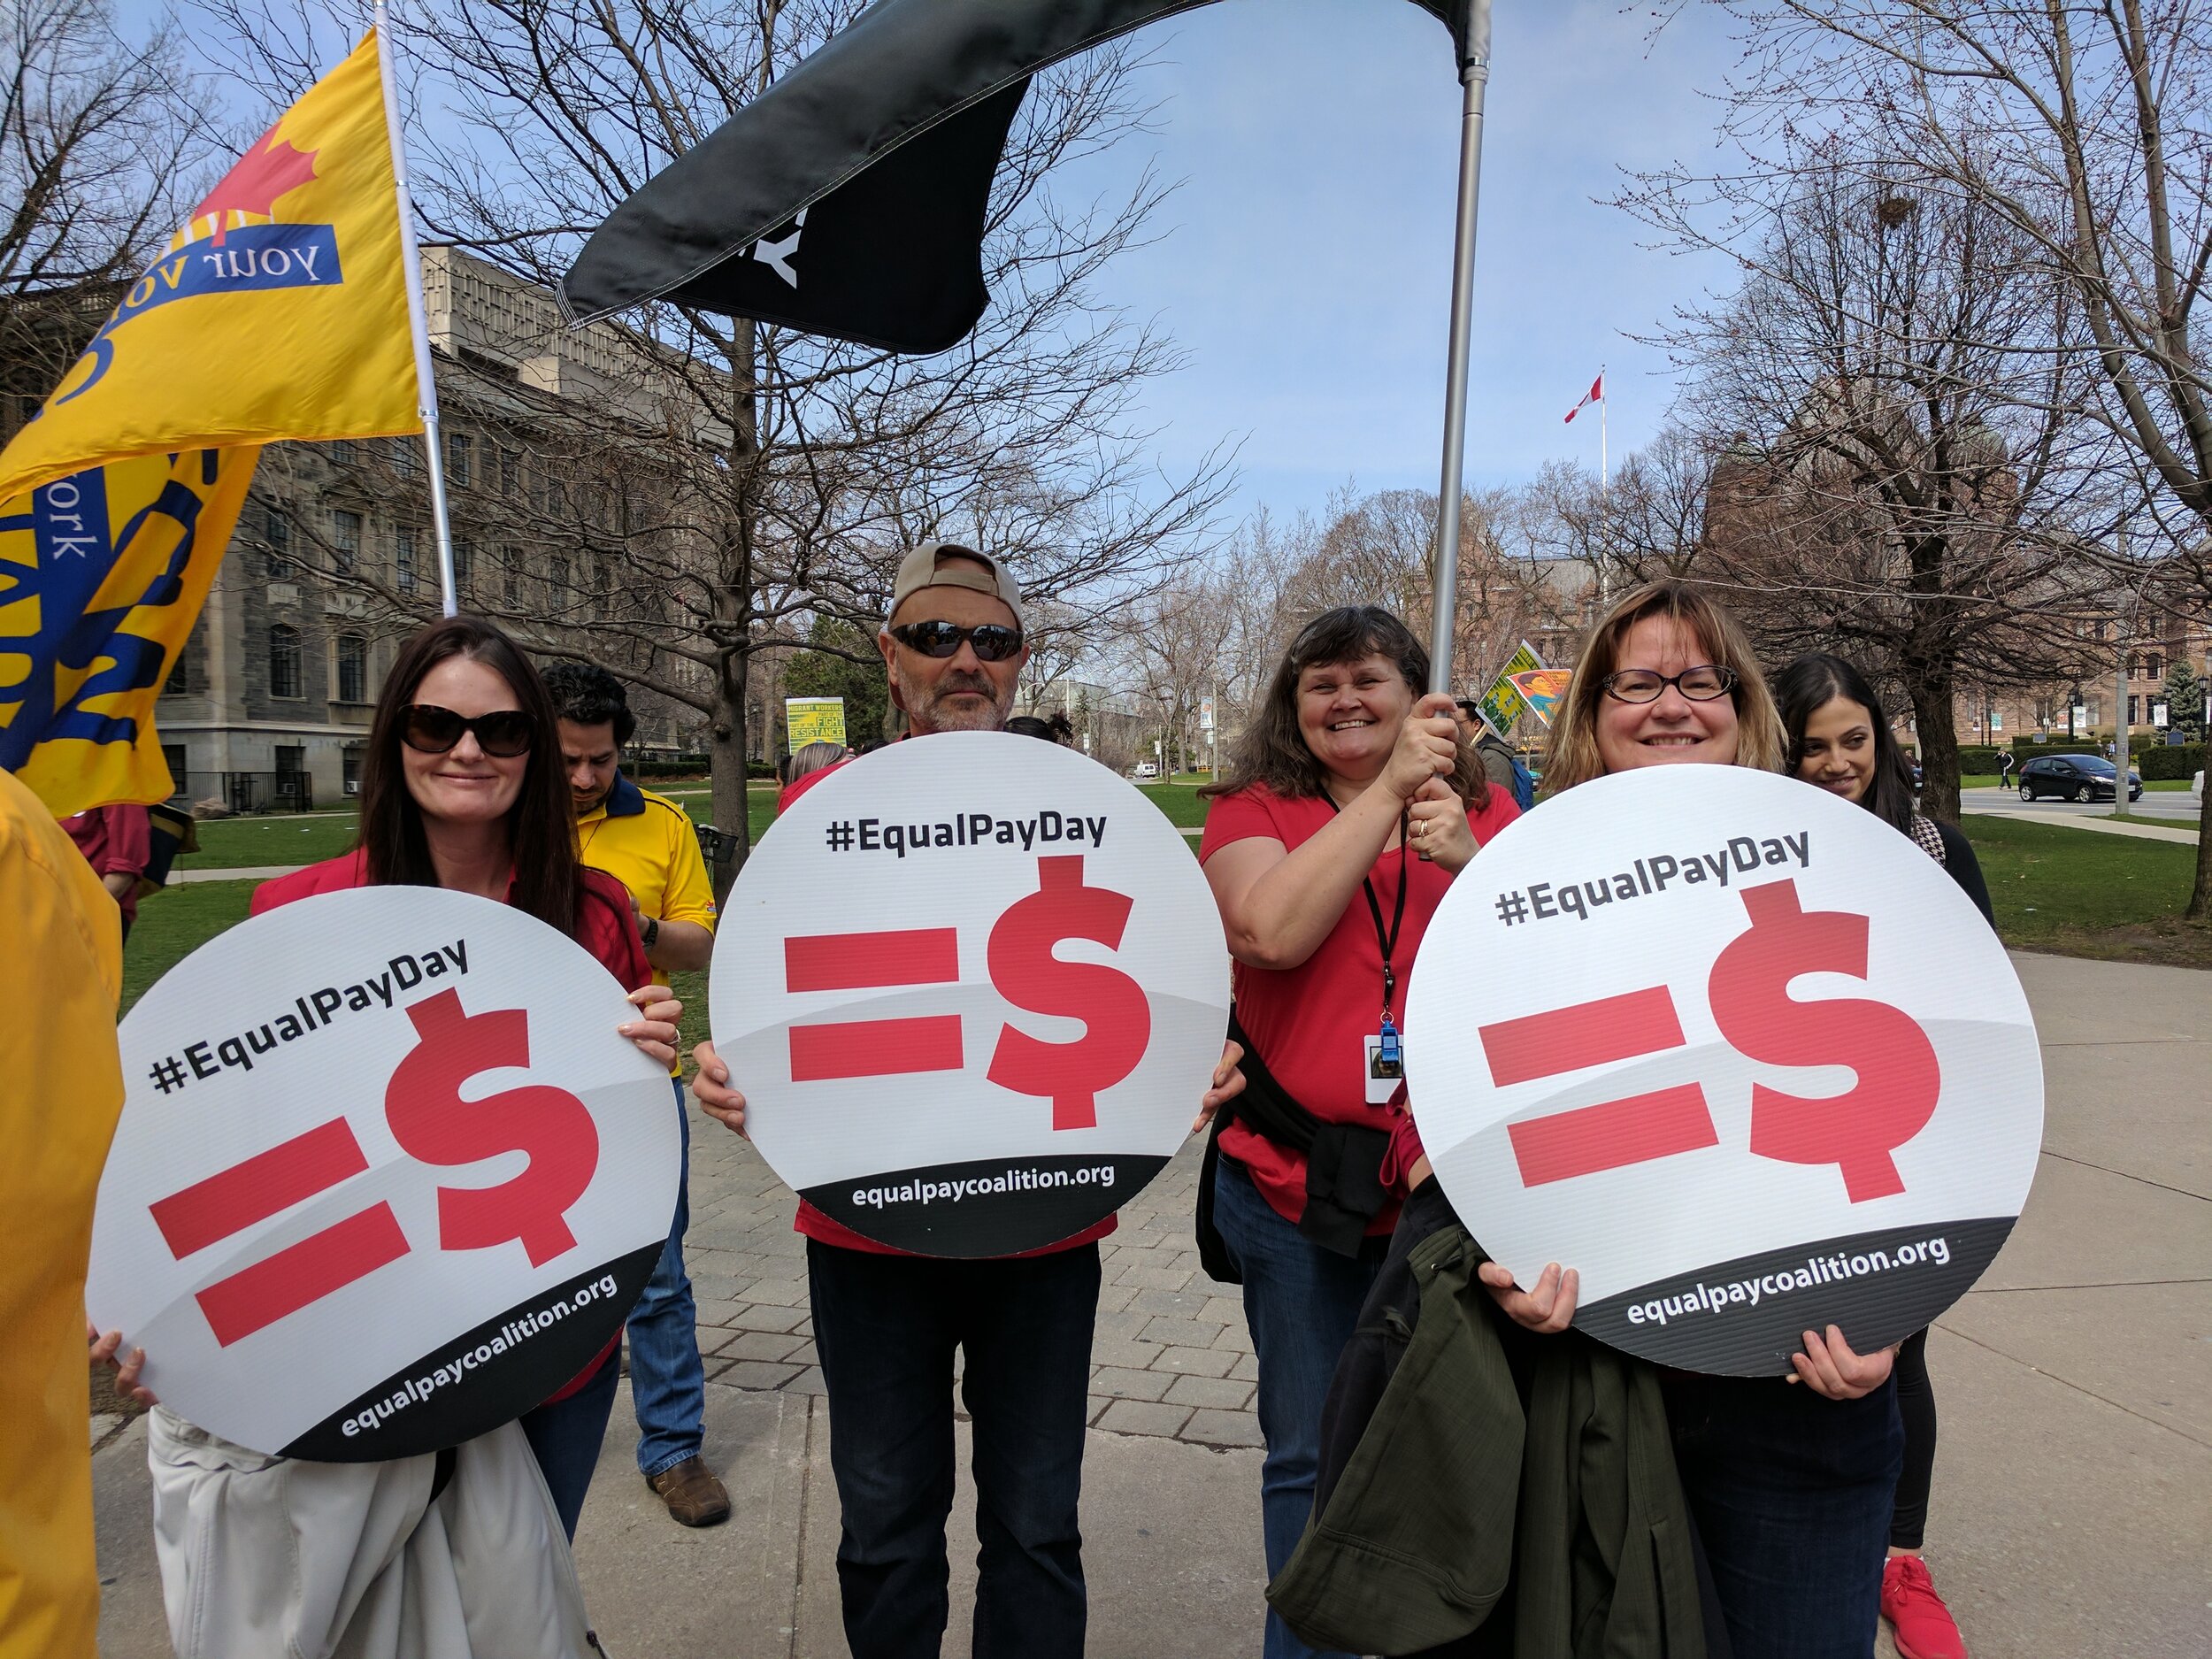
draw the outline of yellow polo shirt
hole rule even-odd
[[[9,1348],[0,1369],[0,1655],[11,1659],[92,1654],[98,1607],[89,1459],[83,1295],[96,1186],[124,1097],[115,1025],[121,977],[120,911],[43,803],[12,774],[0,771],[0,908],[10,942],[0,959],[0,1071],[1,1205],[10,1245],[0,1259],[0,1326]]]
[[[618,772],[604,803],[577,821],[580,861],[624,882],[645,917],[715,927],[717,913],[710,883],[692,821],[680,805],[656,793],[643,790]]]

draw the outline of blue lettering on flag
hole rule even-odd
[[[229,228],[219,243],[209,237],[158,257],[138,280],[85,350],[93,368],[83,382],[53,400],[58,406],[82,396],[103,379],[113,359],[112,334],[127,323],[153,309],[183,299],[287,288],[340,286],[343,282],[334,226],[273,223]]]

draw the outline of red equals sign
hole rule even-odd
[[[1718,1136],[1700,1085],[1689,1083],[1508,1125],[1524,1187],[1532,1187],[1718,1145]],[[1685,1046],[1686,1042],[1670,991],[1663,986],[1483,1026],[1480,1033],[1494,1082],[1501,1087]]]
[[[342,1118],[311,1130],[151,1204],[150,1214],[176,1259],[180,1261],[366,1171],[368,1164],[349,1125]],[[227,1347],[408,1254],[409,1245],[388,1203],[380,1202],[207,1286],[196,1297],[220,1346]]]
[[[795,1025],[789,1031],[792,1081],[802,1082],[962,1069],[964,1064],[960,1017],[949,1015]],[[792,937],[786,940],[786,988],[792,994],[958,982],[957,929],[938,928]]]

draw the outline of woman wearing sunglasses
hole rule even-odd
[[[627,988],[639,1017],[617,1029],[661,1067],[673,1063],[681,1005],[653,980],[625,890],[613,878],[580,865],[553,706],[535,670],[503,633],[475,617],[455,616],[422,628],[402,646],[377,705],[363,767],[360,830],[356,850],[262,884],[252,899],[253,915],[318,894],[380,885],[435,886],[521,908],[585,947]],[[165,1579],[199,1571],[216,1583],[195,1587],[191,1641],[180,1635],[179,1652],[245,1652],[205,1629],[211,1596],[244,1588],[247,1569],[223,1562],[271,1541],[263,1532],[299,1529],[290,1600],[258,1609],[262,1639],[269,1618],[327,1617],[331,1627],[292,1630],[293,1651],[347,1651],[346,1622],[397,1617],[397,1609],[356,1583],[398,1556],[407,1532],[390,1537],[394,1494],[434,1491],[437,1455],[373,1465],[333,1465],[258,1457],[161,1412],[150,1445],[156,1474],[156,1530],[165,1547]],[[572,1538],[617,1392],[618,1333],[580,1376],[544,1378],[546,1399],[520,1422],[564,1531]],[[345,1563],[347,1521],[358,1526],[357,1558],[343,1574],[349,1601],[319,1603],[310,1572]],[[158,1403],[135,1382],[145,1355],[138,1349],[119,1364],[118,1387],[147,1406]],[[96,1345],[95,1358],[118,1363],[119,1333]],[[565,1560],[547,1568],[550,1581],[573,1586]],[[250,1511],[266,1523],[242,1532],[231,1516]],[[284,1471],[282,1499],[270,1498],[274,1471]],[[312,1538],[295,1513],[319,1517]],[[549,1633],[543,1652],[566,1651]],[[172,1602],[173,1632],[182,1610]]]
[[[1956,827],[1921,816],[1915,810],[1910,770],[1870,684],[1853,664],[1830,654],[1800,656],[1774,676],[1774,693],[1788,739],[1788,767],[1794,776],[1864,807],[1935,858],[1993,927],[1993,917],[1987,889],[1970,845]],[[1921,1556],[1937,1440],[1937,1412],[1926,1363],[1926,1331],[1909,1336],[1896,1352],[1896,1392],[1904,1435],[1903,1463],[1892,1512],[1881,1609],[1894,1628],[1902,1659],[1965,1659],[1962,1639]]]

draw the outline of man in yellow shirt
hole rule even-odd
[[[93,1654],[98,1610],[88,1442],[88,1385],[83,1300],[95,1195],[124,1094],[114,1023],[122,978],[119,907],[42,802],[12,774],[0,771],[0,915],[7,918],[9,949],[0,952],[0,1213],[6,1216],[10,1246],[0,1263],[0,1330],[7,1333],[8,1356],[0,1368],[0,1657],[27,1659]]]
[[[620,772],[621,754],[636,725],[620,681],[595,666],[561,663],[543,673],[557,712],[560,745],[576,810],[581,861],[621,880],[630,890],[649,958],[657,968],[671,972],[703,970],[710,957],[716,912],[711,887],[693,825],[680,804],[639,787]],[[688,1128],[680,1079],[674,1086],[687,1162],[671,1233],[661,1259],[627,1324],[633,1399],[641,1432],[637,1456],[641,1474],[677,1521],[687,1526],[709,1525],[726,1518],[730,1509],[726,1489],[703,1460],[703,1370],[696,1341],[695,1299],[681,1251],[688,1218]]]

